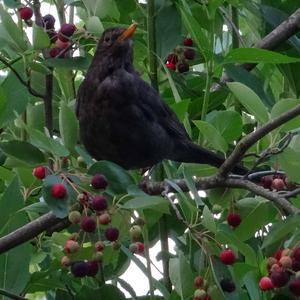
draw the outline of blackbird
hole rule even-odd
[[[209,164],[218,167],[224,162],[224,158],[212,152],[193,143],[175,114],[163,101],[156,90],[143,80],[135,70],[133,66],[133,60],[132,37],[137,25],[133,24],[127,28],[110,28],[104,31],[100,39],[92,62],[78,91],[76,107],[76,114],[79,120],[81,140],[91,156],[98,160],[108,160],[114,162],[127,169],[133,169],[149,167],[165,159],[181,162]],[[241,166],[237,166],[233,172],[240,174],[244,174],[248,171]]]

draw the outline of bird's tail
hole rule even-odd
[[[178,157],[172,159],[176,161],[191,163],[208,164],[216,167],[220,167],[223,163],[225,160],[225,158],[209,150],[197,145],[193,143],[189,143],[191,144],[188,144],[187,148],[183,149]],[[248,169],[240,165],[236,165],[233,170],[233,173],[241,175],[245,175],[248,171]]]

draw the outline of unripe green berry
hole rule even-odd
[[[81,220],[81,213],[78,211],[71,211],[69,214],[68,218],[71,223],[74,224],[79,224]]]
[[[141,238],[142,234],[142,230],[140,226],[136,225],[135,225],[130,228],[129,233],[131,240],[136,241],[137,241]]]
[[[103,258],[103,253],[101,252],[97,252],[93,254],[92,260],[94,261],[101,262]]]
[[[212,207],[212,213],[214,214],[218,214],[222,212],[223,211],[223,207],[217,204],[214,204]]]

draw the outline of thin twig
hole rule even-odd
[[[3,289],[0,289],[0,295],[3,295],[9,298],[17,300],[26,300],[28,299],[21,296],[14,294]]]

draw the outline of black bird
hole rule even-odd
[[[132,24],[128,29],[112,28],[105,30],[98,44],[94,58],[78,91],[76,113],[79,120],[81,139],[88,152],[97,160],[107,160],[112,161],[127,169],[133,169],[149,167],[165,159],[181,162],[187,162],[208,164],[218,167],[224,162],[224,158],[212,152],[193,143],[175,114],[164,102],[160,97],[157,91],[144,81],[140,77],[134,69],[133,62],[132,36],[136,28],[136,24]],[[240,174],[245,174],[248,170],[238,165],[233,171]]]

